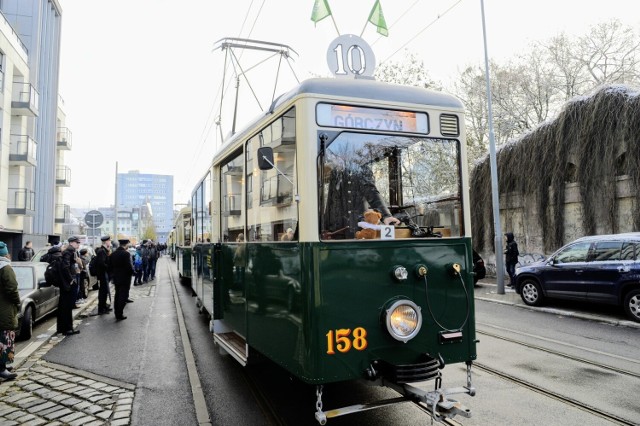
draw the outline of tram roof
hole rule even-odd
[[[274,101],[269,111],[274,111],[278,106],[301,94],[314,94],[330,96],[340,96],[406,103],[423,104],[452,108],[463,108],[462,102],[454,96],[418,87],[381,82],[371,79],[323,78],[312,78],[304,81],[297,86]]]
[[[237,138],[242,138],[255,124],[274,111],[280,106],[301,95],[320,95],[318,96],[356,98],[423,105],[427,105],[444,108],[463,109],[463,104],[459,99],[451,95],[418,87],[382,82],[366,78],[313,78],[304,81],[289,91],[281,95],[273,101],[268,111],[262,113],[251,121],[242,129],[238,132],[225,138],[220,150],[214,156],[226,155],[227,150]]]

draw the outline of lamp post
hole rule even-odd
[[[492,99],[490,81],[490,74],[487,43],[485,18],[484,7],[484,0],[480,0],[481,8],[484,47],[485,65],[486,93],[487,97],[488,111],[489,138],[492,193],[492,200],[494,227],[494,241],[496,264],[496,271],[498,290],[498,294],[505,294],[504,281],[504,271],[501,222],[500,221],[499,195],[496,154],[492,107]]]

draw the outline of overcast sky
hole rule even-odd
[[[205,172],[219,139],[220,131],[214,123],[220,101],[224,53],[214,49],[215,42],[224,37],[242,37],[290,45],[299,55],[292,64],[298,79],[330,74],[325,60],[327,47],[338,34],[330,17],[315,24],[310,20],[314,0],[182,0],[178,2],[171,0],[60,0],[63,10],[60,91],[73,139],[73,149],[65,159],[72,171],[72,187],[65,189],[65,203],[77,207],[101,207],[114,204],[116,161],[121,174],[135,169],[143,173],[174,175],[174,203],[186,203],[192,189]],[[430,76],[445,82],[467,64],[482,64],[484,57],[480,0],[380,0],[389,31],[389,37],[380,36],[373,25],[365,25],[374,0],[328,0],[340,33],[361,35],[372,46],[377,62],[402,60],[405,48],[422,58]],[[491,58],[500,61],[524,50],[533,41],[546,39],[563,31],[569,34],[584,34],[591,25],[617,17],[640,32],[640,3],[636,0],[539,0],[533,1],[485,0],[488,49]],[[270,97],[274,83],[270,72],[250,76],[250,82]],[[289,67],[283,67],[276,95],[289,89],[295,80]],[[254,116],[259,110],[255,102],[244,102],[248,116]],[[226,135],[232,127],[223,116],[222,130]],[[275,71],[277,64],[272,60],[263,65]],[[252,57],[246,54],[247,67]]]

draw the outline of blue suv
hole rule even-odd
[[[520,294],[525,304],[532,306],[541,306],[546,298],[552,298],[584,301],[622,306],[627,316],[634,321],[640,322],[640,233],[620,234],[583,237],[563,247],[545,259],[519,268],[516,272],[516,284],[515,291]]]

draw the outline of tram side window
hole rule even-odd
[[[193,242],[197,244],[197,238],[194,238],[197,236],[198,216],[197,212],[198,206],[198,195],[199,186],[192,195],[191,210],[192,208],[191,221],[190,228],[191,234],[190,238],[193,238]]]
[[[207,218],[205,214],[204,199],[205,188],[208,178],[203,181],[202,180],[192,195],[192,216],[193,220],[192,229],[192,235],[196,243],[200,243],[205,242],[209,235],[206,231],[207,227]]]
[[[212,201],[211,186],[210,177],[211,179],[211,173],[208,173],[204,181],[203,193],[202,216],[202,228],[203,242],[211,242],[211,233],[212,229],[211,216],[212,211],[211,210]]]
[[[292,108],[270,124],[254,137],[247,142],[247,209],[248,213],[249,241],[290,241],[298,238],[296,230],[298,219],[297,204],[294,200],[296,176],[295,161],[296,157],[295,120],[295,108]],[[269,170],[259,170],[252,160],[256,155],[257,149],[263,146],[270,146],[273,150],[275,167]]]
[[[244,157],[241,152],[237,152],[225,163],[221,165],[220,171],[221,193],[222,198],[221,203],[222,237],[224,242],[231,241],[235,241],[238,235],[244,233],[244,221],[242,201],[242,191],[244,172]]]

